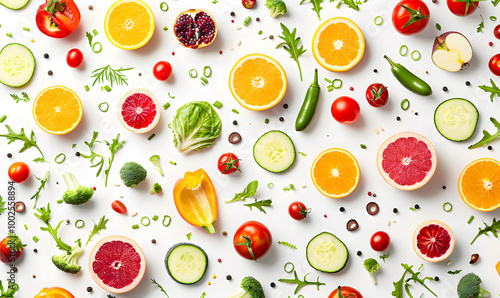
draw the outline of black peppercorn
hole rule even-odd
[[[357,251],[357,255],[360,256],[362,255],[362,252],[361,251]]]
[[[401,119],[398,115],[396,118],[397,121],[400,121]]]
[[[152,238],[151,243],[155,244],[157,242],[155,241],[157,240],[153,239]]]
[[[257,16],[256,21],[259,22],[260,20],[259,16],[258,18]]]
[[[80,152],[76,152],[75,154],[76,156],[80,156]]]
[[[418,116],[418,112],[415,112],[415,115]]]
[[[87,287],[87,292],[92,292],[93,288],[92,290],[92,287],[88,286],[90,287]]]
[[[285,109],[289,108],[288,107],[288,104],[284,104],[283,107]]]
[[[11,152],[10,154],[9,152],[7,155],[8,158],[11,158],[12,156]]]
[[[446,189],[446,186],[441,187],[444,189]]]
[[[341,207],[339,208],[340,212],[344,212],[345,210],[345,208],[343,207]]]
[[[270,34],[269,39],[274,39],[274,37],[275,36],[271,35]]]
[[[50,69],[48,72],[49,77],[50,76],[54,74],[53,73]]]
[[[231,123],[233,123],[233,125],[237,125],[239,123],[235,120]]]
[[[232,278],[232,276],[231,275],[227,275],[226,278],[227,280],[231,280]]]
[[[374,192],[372,196],[375,197],[377,196]]]
[[[470,81],[467,81],[465,82],[466,86],[470,86],[471,85]]]
[[[225,231],[223,231],[222,234],[223,236],[227,236],[227,232]]]
[[[492,150],[493,149],[492,146],[488,146],[487,148],[488,150]]]
[[[374,69],[373,72],[376,73],[379,71],[376,69]]]
[[[439,277],[437,276],[435,276],[434,279],[435,281],[439,281]]]
[[[276,285],[274,282],[271,282],[270,285],[273,289]]]
[[[44,56],[45,59],[48,59],[49,58],[49,54],[45,53]]]
[[[235,16],[235,12],[231,12],[230,14],[233,18]]]
[[[421,207],[417,204],[415,204],[414,208],[417,209],[419,209]]]
[[[398,213],[398,209],[397,208],[393,208],[393,213]]]
[[[33,250],[35,254],[36,252],[37,254],[38,250],[36,248]]]
[[[447,90],[449,89],[445,86],[441,89],[445,92],[449,91]]]
[[[284,118],[282,117],[280,117],[279,120],[280,122],[284,122]]]

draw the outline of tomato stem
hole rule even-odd
[[[253,259],[257,262],[257,260],[253,252],[252,247],[252,242],[250,238],[251,237],[245,236],[244,235],[242,236],[245,240],[244,242],[235,244],[236,245],[243,245],[247,246],[249,252]]]
[[[429,14],[425,16],[420,12],[419,8],[416,10],[410,8],[404,5],[399,5],[402,7],[407,11],[410,16],[410,18],[405,24],[402,28],[404,28],[416,22],[424,19],[429,17],[431,15]]]

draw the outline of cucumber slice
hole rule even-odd
[[[327,232],[322,232],[310,240],[306,249],[306,257],[309,264],[315,269],[322,272],[331,273],[338,272],[344,268],[348,260],[349,254],[347,248],[342,241],[332,234]]]
[[[435,125],[440,134],[447,139],[454,141],[465,141],[472,137],[476,129],[479,116],[478,110],[476,108],[470,101],[462,98],[452,98],[441,103],[435,110],[434,119]]]
[[[196,245],[188,243],[178,243],[171,248],[167,253],[165,260],[165,264],[168,274],[177,282],[183,284],[193,284],[202,279],[207,269],[208,263],[208,259],[206,254],[203,249]]]
[[[11,87],[21,87],[29,83],[34,73],[36,64],[35,59],[31,51],[26,47],[18,43],[12,43],[5,46],[0,52],[0,82]]]
[[[13,10],[17,10],[22,8],[28,4],[30,0],[0,0],[0,4],[8,8]]]
[[[268,171],[277,173],[285,171],[293,165],[296,156],[294,144],[290,138],[283,132],[276,130],[270,131],[261,136],[254,145],[253,152],[254,158],[258,165]]]

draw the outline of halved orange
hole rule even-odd
[[[251,54],[240,58],[232,68],[229,79],[229,84],[230,90],[235,99],[244,107],[251,110],[266,110],[278,104],[285,94],[287,87],[287,77],[285,72],[281,65],[271,57],[261,54]]]
[[[347,18],[341,17],[336,17],[328,20],[319,26],[314,35],[312,43],[312,49],[314,57],[319,64],[327,70],[341,72],[349,70],[359,62],[363,56],[365,47],[364,35],[359,27],[354,22]]]
[[[59,135],[65,134],[70,132],[78,126],[82,118],[83,112],[81,101],[76,93],[67,87],[61,86],[52,86],[54,87],[49,87],[40,92],[40,93],[35,100],[33,107],[33,116],[37,124],[41,129],[50,134]]]
[[[459,192],[464,202],[472,208],[479,211],[491,211],[500,207],[500,162],[494,159],[488,158],[480,158],[468,164],[461,173],[458,183]]]
[[[122,49],[131,50],[139,48],[145,45],[151,38],[154,32],[155,26],[155,21],[153,13],[149,6],[145,3],[139,0],[119,0],[110,7],[105,18],[104,25],[105,33],[112,44]]]
[[[498,274],[500,277],[500,260],[496,265],[495,267]]]
[[[319,191],[324,195],[331,198],[342,198],[352,193],[358,184],[360,176],[360,172],[358,163],[355,157],[349,152],[343,149],[337,148],[333,148],[323,151],[314,161],[311,168],[311,177],[314,184]]]

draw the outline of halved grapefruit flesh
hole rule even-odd
[[[133,89],[123,95],[118,105],[118,117],[121,123],[126,129],[135,133],[145,133],[153,129],[158,124],[161,114],[160,104],[154,95],[150,92],[144,89]]]
[[[428,139],[421,135],[413,132],[404,132],[393,136],[386,140],[381,146],[377,155],[377,167],[384,180],[392,186],[399,189],[408,191],[417,189],[426,184],[430,179],[435,171],[437,163],[437,156],[434,148],[432,144]]]
[[[447,258],[453,251],[455,243],[455,240],[453,232],[449,226],[438,220],[429,220],[419,225],[415,231],[413,237],[413,247],[418,256],[426,261],[433,262],[438,262]]]
[[[90,256],[89,263],[90,274],[94,280],[100,287],[109,292],[118,294],[127,292],[135,288],[141,280],[144,274],[146,267],[146,260],[143,252],[137,243],[127,237],[116,235],[103,238],[94,247]]]

